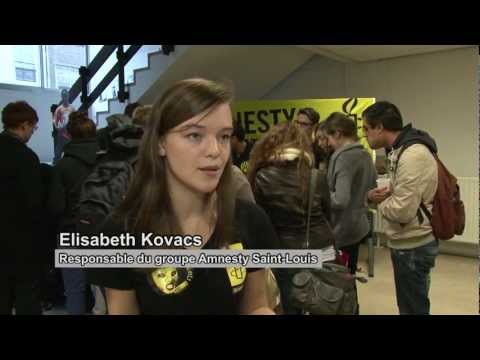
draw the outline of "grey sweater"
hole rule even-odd
[[[366,193],[371,189],[376,187],[376,182],[377,174],[371,157],[359,142],[345,145],[335,151],[330,159],[327,176],[331,199],[331,212],[332,216],[331,220],[334,232],[337,247],[341,248],[346,246],[355,244],[361,240],[369,233],[370,227],[367,215],[368,209],[366,202]]]

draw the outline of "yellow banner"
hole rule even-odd
[[[247,139],[252,140],[257,140],[273,126],[282,122],[295,120],[298,114],[299,109],[306,107],[310,107],[316,110],[320,115],[320,121],[325,120],[332,112],[342,112],[346,114],[354,120],[357,126],[360,141],[370,153],[371,152],[363,132],[361,114],[367,107],[375,103],[375,98],[341,98],[337,99],[312,99],[290,100],[268,100],[242,101],[234,103],[233,108],[233,114],[236,121],[239,121],[245,130]]]

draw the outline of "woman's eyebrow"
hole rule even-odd
[[[178,129],[178,131],[183,131],[188,130],[192,128],[203,129],[205,128],[205,126],[197,124],[187,124]]]

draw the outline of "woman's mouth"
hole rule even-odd
[[[200,168],[199,169],[207,175],[210,176],[216,176],[218,175],[220,171],[220,167],[218,166],[209,166]]]

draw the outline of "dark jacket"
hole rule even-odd
[[[305,247],[306,222],[307,218],[307,198],[308,188],[303,194],[299,184],[296,158],[291,160],[282,160],[266,164],[257,171],[254,181],[254,193],[257,204],[261,206],[269,216],[280,240],[282,247],[286,249],[299,249]],[[313,201],[311,219],[310,242],[310,248],[319,249],[333,245],[334,241],[333,234],[328,223],[330,212],[330,199],[325,174],[321,173],[319,177],[316,191]]]
[[[36,251],[38,250],[37,235],[41,220],[42,206],[43,184],[38,156],[19,139],[14,134],[4,131],[0,136],[0,241],[0,271],[4,271],[3,265],[9,268],[28,270],[34,269],[34,265],[39,265],[35,257]]]
[[[329,164],[327,177],[331,195],[332,219],[333,228],[338,247],[342,247],[355,244],[362,240],[370,231],[370,224],[368,218],[368,208],[366,200],[366,195],[369,190],[376,187],[376,182],[377,174],[371,157],[361,144],[357,143],[348,144],[336,150],[332,156]]]
[[[73,140],[64,147],[64,153],[63,157],[54,168],[53,180],[49,198],[48,207],[52,215],[60,218],[60,223],[59,227],[60,231],[69,231],[73,223],[71,216],[72,207],[79,195],[80,185],[86,177],[93,169],[97,161],[98,144],[96,138],[91,139]]]
[[[108,150],[112,140],[111,137],[111,133],[115,130],[119,128],[132,125],[132,120],[129,116],[121,114],[114,114],[106,118],[107,123],[107,127],[102,128],[97,131],[97,139],[101,150],[106,151]]]
[[[397,149],[402,146],[407,146],[411,144],[418,143],[422,144],[428,147],[431,152],[435,154],[437,153],[437,146],[435,141],[427,132],[417,129],[413,128],[411,124],[409,124],[404,127],[399,135],[395,141],[392,145],[393,150]]]
[[[126,161],[137,156],[138,151],[143,134],[143,128],[135,125],[125,125],[117,128],[110,132],[109,139],[108,150],[105,156],[101,160],[102,162],[107,161]]]

